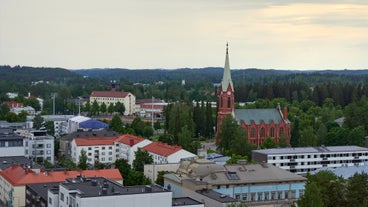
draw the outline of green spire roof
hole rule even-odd
[[[233,83],[232,83],[230,67],[229,61],[228,46],[228,42],[226,45],[226,54],[224,70],[223,76],[221,84],[222,88],[222,91],[226,91],[229,85],[230,84],[232,92],[233,91],[234,91]]]

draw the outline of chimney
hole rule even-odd
[[[287,120],[288,118],[288,112],[287,107],[284,107],[283,112],[283,116],[284,120]]]
[[[134,139],[132,137],[130,140],[130,147],[134,146]]]

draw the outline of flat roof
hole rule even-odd
[[[59,189],[59,183],[61,182],[49,182],[47,183],[43,183],[31,184],[27,184],[26,186],[31,189],[39,195],[43,200],[47,201],[48,199],[48,190],[54,191]]]
[[[162,187],[154,185],[150,185],[130,186],[126,187],[112,180],[106,178],[100,177],[79,177],[81,178],[67,179],[67,183],[61,183],[60,185],[70,190],[77,190],[80,197],[87,197],[110,196],[123,195],[134,194],[157,193],[170,192]]]
[[[311,153],[336,152],[349,152],[364,151],[368,151],[368,148],[361,147],[357,146],[321,146],[319,147],[304,147],[284,148],[275,148],[259,150],[255,150],[251,151],[253,152],[270,155],[273,154],[298,154]]]
[[[7,157],[3,156],[5,157],[0,157],[0,170],[3,170],[12,166],[12,165],[17,164],[25,166],[29,166],[33,169],[40,169],[41,167],[40,165],[30,159],[23,156],[11,156]]]
[[[172,206],[176,206],[191,205],[195,205],[204,204],[200,202],[189,197],[178,197],[176,198],[172,198]]]
[[[205,190],[197,190],[196,192],[207,197],[217,201],[223,203],[237,202],[237,200],[227,195],[222,194],[217,192],[213,190],[203,189]]]

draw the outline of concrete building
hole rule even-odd
[[[176,172],[180,165],[180,163],[169,163],[167,164],[145,164],[144,167],[144,175],[152,180],[153,182],[156,181],[157,177],[159,173],[159,172],[163,171],[172,172]]]
[[[286,148],[281,148],[258,150],[252,150],[252,159],[257,162],[263,162],[271,164],[275,166],[289,171],[298,174],[305,174],[323,167],[328,167],[333,168],[345,166],[363,166],[364,162],[368,162],[368,148],[366,148],[355,146],[332,146],[328,147],[323,146],[319,147],[308,147]]]
[[[290,143],[290,136],[291,124],[287,116],[288,112],[285,107],[282,112],[280,105],[272,109],[235,109],[234,105],[235,101],[234,92],[234,88],[231,75],[229,60],[228,48],[227,46],[226,53],[224,71],[222,80],[219,89],[217,121],[216,142],[218,142],[219,138],[218,136],[220,132],[223,119],[227,116],[231,116],[235,118],[240,125],[247,131],[247,140],[252,143],[258,146],[268,137],[270,137],[278,143],[283,135],[286,139],[286,143]]]
[[[169,191],[161,187],[153,185],[143,186],[137,186],[125,187],[120,184],[108,179],[100,177],[91,177],[83,178],[77,179],[67,179],[67,182],[60,183],[58,191],[54,190],[52,191],[48,191],[48,195],[49,207],[98,207],[102,206],[117,207],[172,207],[172,193]]]
[[[204,207],[204,204],[191,198],[187,197],[181,197],[179,198],[173,198],[172,201],[172,206],[179,207]]]
[[[107,107],[111,104],[115,105],[118,101],[119,102],[125,105],[125,109],[124,115],[132,115],[136,112],[135,110],[136,104],[136,100],[135,96],[131,93],[130,92],[116,91],[113,87],[111,91],[93,91],[90,96],[90,104],[92,105],[95,100],[100,106],[103,103],[105,103]]]
[[[120,158],[127,160],[131,166],[135,158],[135,154],[138,149],[143,147],[151,143],[153,143],[149,140],[141,137],[135,136],[128,134],[123,134],[125,135],[120,135],[115,145],[116,147],[116,151],[119,152],[117,157]]]
[[[0,128],[0,156],[2,157],[15,156],[25,156],[25,137],[22,136],[14,132],[14,130],[10,128]]]
[[[151,141],[144,138],[126,134],[113,137],[91,137],[85,138],[81,137],[73,139],[71,143],[71,157],[74,162],[78,163],[82,150],[86,152],[88,157],[87,162],[92,165],[94,165],[96,161],[103,163],[112,163],[121,158],[127,160],[130,165],[135,158],[135,153],[137,149],[145,146],[150,144]]]
[[[68,133],[68,121],[69,119],[74,117],[74,115],[42,115],[41,117],[43,118],[45,122],[49,122],[49,121],[53,122],[54,126],[54,136],[58,138],[62,136],[63,135]],[[27,128],[33,128],[33,120],[35,116],[27,116],[26,120],[26,124]]]
[[[19,114],[23,111],[27,112],[27,114],[31,115],[35,115],[36,112],[34,108],[30,106],[26,106],[24,107],[19,107],[11,108],[10,111],[13,112],[18,115]]]
[[[39,172],[41,168],[41,166],[37,163],[30,159],[23,156],[7,156],[5,157],[0,157],[0,171],[4,170],[16,164],[29,168],[36,172]]]
[[[15,132],[19,134],[20,136],[25,137],[23,141],[24,141],[24,156],[25,156],[35,161],[40,158],[54,164],[54,156],[55,158],[54,149],[54,137],[49,135],[48,135],[46,130],[42,130],[22,129],[17,129]]]
[[[162,100],[155,98],[151,99],[137,99],[136,101],[136,105],[137,105],[136,109],[141,117],[152,117],[152,114],[154,114],[154,118],[162,117],[164,108],[165,107],[169,104],[168,103]]]
[[[119,135],[120,134],[116,132],[111,130],[105,129],[104,130],[96,131],[79,131],[68,134],[60,138],[60,149],[59,153],[62,155],[67,155],[65,156],[71,157],[71,143],[73,139],[84,138],[96,138],[94,137],[107,138],[118,137]]]
[[[179,163],[182,159],[186,159],[196,157],[196,155],[185,150],[180,146],[172,146],[162,142],[152,142],[152,143],[145,146],[141,149],[147,151],[153,158],[154,164],[160,164],[175,163]]]
[[[91,119],[91,118],[83,116],[75,116],[73,117],[68,120],[68,124],[67,129],[68,134],[71,133],[78,131],[79,127],[80,128],[79,124],[83,122]]]
[[[278,206],[289,205],[299,199],[304,193],[304,189],[306,178],[289,172],[266,163],[246,165],[245,164],[225,165],[218,165],[211,161],[200,159],[190,159],[181,162],[180,166],[176,173],[166,174],[164,177],[164,186],[171,189],[174,197],[183,197],[187,196],[200,201],[204,200],[204,204],[209,207],[218,206],[225,206],[231,203],[244,203],[248,206]]]
[[[26,195],[25,186],[28,184],[40,183],[51,182],[64,182],[68,178],[76,178],[77,176],[94,177],[106,177],[121,183],[122,185],[122,177],[120,173],[117,169],[89,170],[79,171],[57,171],[51,172],[45,171],[37,173],[29,168],[19,165],[14,165],[0,172],[0,201],[4,204],[15,207],[26,206],[25,199]]]

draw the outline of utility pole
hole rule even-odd
[[[52,93],[51,95],[53,100],[53,115],[55,115],[55,101],[56,93]]]

